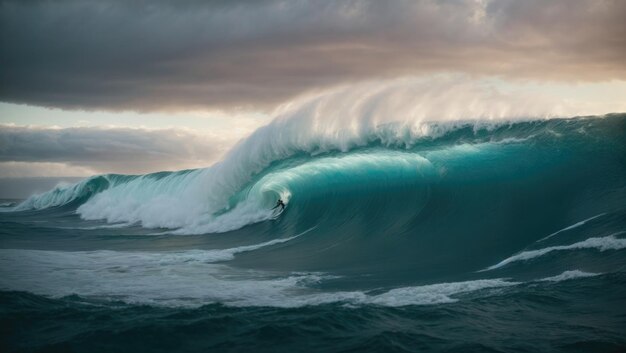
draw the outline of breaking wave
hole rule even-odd
[[[356,183],[372,187],[403,186],[420,189],[426,198],[429,187],[447,178],[459,178],[454,169],[474,163],[477,174],[490,172],[490,159],[500,159],[499,174],[506,174],[521,166],[516,156],[534,152],[537,163],[542,158],[556,158],[547,165],[567,156],[543,156],[551,144],[578,139],[596,141],[599,137],[591,134],[593,130],[609,128],[624,123],[623,115],[602,118],[513,122],[393,123],[383,124],[363,123],[348,130],[328,128],[305,113],[306,119],[279,119],[258,131],[235,147],[223,160],[208,168],[175,172],[163,172],[136,176],[102,175],[89,178],[76,184],[59,186],[48,192],[33,196],[15,207],[14,211],[37,210],[63,206],[75,207],[77,213],[86,220],[105,220],[110,223],[139,224],[147,228],[165,228],[177,233],[190,234],[225,232],[254,223],[272,219],[275,215],[270,209],[280,197],[288,204],[294,193],[303,188],[315,195],[324,194],[326,190],[310,190],[312,185],[341,191]]]

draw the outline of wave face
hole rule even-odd
[[[318,350],[386,350],[415,345],[419,336],[426,350],[505,351],[522,336],[521,350],[556,351],[587,350],[618,351],[626,345],[623,337],[626,279],[626,114],[597,117],[524,121],[406,122],[381,123],[372,118],[337,127],[317,120],[310,112],[302,117],[280,118],[239,143],[221,162],[204,169],[137,175],[100,175],[35,196],[17,205],[3,207],[0,287],[5,302],[19,313],[36,312],[53,320],[58,307],[75,307],[77,317],[98,317],[87,304],[111,309],[112,333],[121,325],[144,337],[158,337],[154,328],[138,327],[132,321],[135,314],[158,320],[178,334],[219,350],[221,344],[258,344],[257,330],[265,330],[273,343],[291,347],[286,336],[315,338],[309,342],[333,342],[339,337],[355,337],[354,344]],[[225,326],[235,330],[199,338],[185,330],[191,326],[202,332]],[[94,351],[98,346],[64,331],[75,345]],[[94,320],[92,335],[106,341],[112,336]],[[286,210],[279,214],[271,209],[279,198],[286,202]],[[550,340],[540,338],[540,327],[552,328]],[[415,328],[397,336],[394,329]],[[587,327],[572,324],[586,319]],[[496,332],[490,339],[481,332]],[[291,332],[274,336],[270,332]]]

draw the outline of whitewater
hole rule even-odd
[[[282,107],[273,121],[239,142],[218,162],[206,168],[135,175],[103,174],[20,200],[2,200],[0,216],[0,324],[5,327],[0,342],[9,351],[132,351],[137,339],[147,343],[147,351],[195,350],[242,351],[254,344],[260,351],[290,350],[305,347],[307,351],[621,351],[625,346],[626,310],[626,114],[558,118],[500,106],[471,107],[465,116],[461,107],[442,109],[442,119],[427,119],[435,113],[423,104],[406,108],[382,90],[355,105],[337,105],[354,97],[341,93]],[[282,214],[271,209],[280,198],[287,204]],[[186,342],[182,348],[171,342]]]

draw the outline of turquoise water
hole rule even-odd
[[[447,351],[470,352],[619,352],[626,347],[626,114],[598,117],[503,123],[479,122],[428,125],[425,134],[392,123],[351,137],[285,138],[287,130],[269,125],[241,143],[219,163],[211,168],[137,176],[105,175],[62,186],[19,203],[4,202],[0,216],[0,343],[3,351],[260,351],[379,352]],[[280,215],[270,209],[280,197],[288,206]]]

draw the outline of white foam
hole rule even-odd
[[[452,297],[454,295],[486,289],[504,287],[518,285],[518,282],[511,282],[500,279],[483,279],[463,282],[441,283],[422,286],[397,288],[376,296],[369,297],[364,301],[367,303],[389,306],[402,306],[418,304],[423,305],[455,302],[458,300]]]
[[[232,260],[236,254],[290,241],[295,236],[252,245],[220,250],[193,250],[158,253],[149,252],[87,251],[69,252],[57,251],[0,249],[0,289],[26,291],[53,297],[62,297],[75,294],[83,297],[110,300],[120,300],[128,303],[164,306],[179,306],[194,307],[214,303],[219,303],[230,306],[253,306],[296,307],[336,303],[342,303],[353,306],[374,305],[397,307],[412,305],[431,305],[458,302],[463,294],[474,293],[480,296],[498,294],[492,290],[524,284],[500,278],[441,283],[396,288],[383,292],[360,291],[322,291],[316,288],[316,283],[338,277],[321,273],[279,273],[233,268],[216,262]],[[599,275],[576,270],[565,272],[557,276],[535,280],[545,282],[555,282]]]
[[[562,229],[547,236],[539,240],[538,242],[544,241],[560,233],[579,227],[592,220],[600,217],[605,215],[607,213],[603,213],[599,214],[581,221]]]
[[[580,278],[584,278],[598,276],[602,273],[591,273],[578,270],[573,270],[569,271],[566,271],[558,275],[537,280],[539,281],[558,282]]]
[[[486,271],[500,268],[511,263],[521,261],[525,261],[542,256],[555,251],[561,251],[585,249],[595,249],[600,251],[615,250],[626,248],[626,239],[615,238],[615,236],[626,232],[620,232],[604,237],[596,237],[587,239],[570,245],[554,246],[536,250],[525,251],[510,257],[500,262],[481,271]]]
[[[94,226],[74,227],[57,227],[60,229],[67,229],[84,230],[88,230],[109,229],[118,229],[125,228],[133,226],[133,224],[125,223],[115,223],[113,224],[106,224]]]
[[[0,249],[0,289],[26,291],[46,296],[61,297],[76,294],[84,297],[111,300],[120,300],[130,303],[171,306],[199,306],[212,303],[220,303],[231,306],[258,306],[295,307],[339,302],[356,305],[369,304],[387,306],[426,305],[450,303],[458,300],[455,295],[492,288],[504,287],[518,284],[500,279],[479,280],[397,288],[383,293],[373,294],[362,291],[325,292],[315,289],[315,284],[323,280],[337,277],[319,273],[291,273],[285,274],[232,268],[215,262],[231,260],[235,254],[289,241],[292,237],[253,245],[221,250],[195,250],[161,253],[109,251],[105,250],[72,252],[56,251]]]

